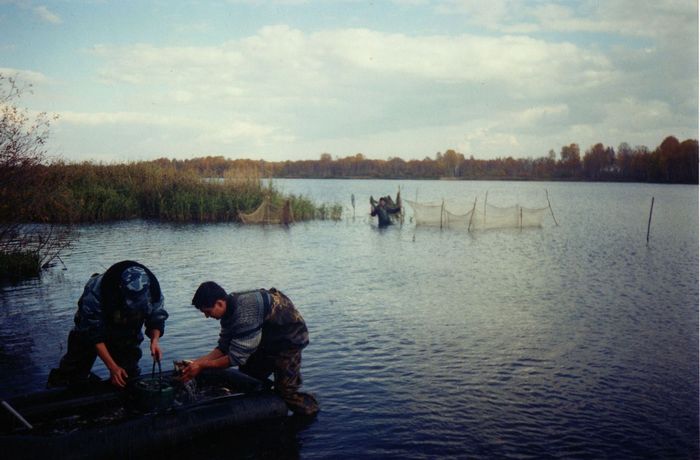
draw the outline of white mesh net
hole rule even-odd
[[[435,226],[443,228],[461,228],[469,230],[478,230],[504,228],[514,228],[541,227],[547,212],[549,208],[527,208],[517,205],[505,208],[494,206],[487,203],[481,206],[475,205],[470,209],[459,212],[453,209],[449,209],[445,203],[421,203],[405,200],[413,209],[413,218],[416,225],[425,226]]]
[[[505,208],[498,207],[487,204],[480,209],[476,210],[471,226],[472,229],[516,228],[537,227],[541,227],[548,208],[525,208],[518,205]]]
[[[470,211],[465,214],[459,214],[453,213],[445,209],[443,215],[443,226],[450,228],[459,228],[468,229],[472,218],[472,211]]]
[[[439,226],[442,224],[444,204],[440,203],[420,203],[408,200],[404,200],[413,208],[414,214],[414,220],[416,225]]]

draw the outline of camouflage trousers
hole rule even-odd
[[[97,356],[95,345],[89,341],[79,332],[71,330],[68,337],[67,351],[60,361],[59,367],[51,370],[48,378],[47,387],[55,387],[66,386],[84,383],[91,378],[91,371]],[[140,373],[138,363],[142,355],[139,341],[135,338],[116,341],[109,341],[105,343],[110,354],[116,363],[125,370],[130,378],[138,377]]]
[[[269,355],[260,349],[250,356],[246,364],[239,368],[242,372],[260,380],[265,380],[274,373],[274,390],[286,403],[289,409],[296,414],[303,415],[315,415],[319,410],[319,404],[313,395],[298,391],[302,383],[301,368],[301,350],[291,350]]]

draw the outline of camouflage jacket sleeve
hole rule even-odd
[[[78,310],[76,324],[76,330],[84,334],[89,341],[95,344],[106,341],[106,327],[103,315],[100,296],[100,288],[102,279],[102,275],[93,275],[88,281],[84,287],[84,291],[78,302]]]
[[[165,320],[170,316],[164,308],[164,298],[161,293],[159,300],[151,305],[151,309],[145,321],[146,334],[151,338],[151,330],[159,330],[161,338],[164,334],[164,328]]]

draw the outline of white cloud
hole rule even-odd
[[[256,147],[263,147],[272,143],[283,142],[293,142],[295,139],[292,135],[283,133],[274,127],[260,124],[242,121],[237,121],[220,126],[208,127],[198,138],[199,142],[210,144],[229,145],[243,142],[246,143],[252,142]]]
[[[563,118],[567,118],[569,114],[569,107],[565,104],[556,104],[547,106],[531,107],[513,114],[513,116],[508,118],[505,124],[512,126],[516,124],[523,127],[530,128],[538,124],[545,123],[559,122]]]
[[[49,78],[45,75],[43,73],[24,69],[19,69],[3,67],[0,67],[0,74],[6,77],[11,77],[15,79],[19,84],[32,84],[45,83],[49,82]]]
[[[620,0],[568,2],[534,2],[526,0],[491,0],[487,2],[476,0],[443,0],[436,3],[435,10],[441,13],[452,15],[462,15],[467,22],[484,28],[509,33],[523,33],[544,31],[606,33],[621,35],[652,37],[686,35],[697,31],[698,4],[696,0],[662,0],[651,2],[640,2],[636,0]]]
[[[62,111],[59,119],[59,123],[64,123],[91,126],[117,124],[159,125],[164,126],[169,126],[176,125],[185,126],[190,123],[188,120],[175,117],[133,112],[84,112]]]
[[[268,125],[232,118],[218,119],[214,120],[194,117],[162,115],[154,113],[124,112],[97,112],[91,113],[83,112],[63,111],[55,124],[58,131],[63,132],[77,129],[113,129],[113,125],[120,125],[120,129],[128,129],[132,127],[148,131],[148,138],[138,141],[141,146],[149,146],[154,149],[161,149],[153,139],[173,139],[191,152],[202,151],[217,151],[228,150],[232,147],[244,147],[252,151],[256,148],[266,147],[271,144],[283,142],[294,142],[294,137],[283,129]]]
[[[41,5],[42,6],[37,6],[33,8],[33,11],[37,17],[39,17],[42,21],[47,22],[53,24],[61,24],[62,22],[61,18],[56,14],[52,12],[45,6]]]
[[[294,101],[321,93],[325,98],[343,97],[341,89],[351,87],[370,87],[394,79],[417,84],[428,82],[434,84],[500,82],[517,96],[546,92],[548,94],[604,84],[616,78],[614,67],[603,54],[580,48],[570,43],[554,44],[522,36],[484,37],[469,35],[411,36],[360,29],[328,30],[309,34],[284,26],[264,27],[255,35],[236,41],[208,47],[159,47],[143,44],[130,47],[96,46],[92,52],[106,62],[100,75],[106,80],[142,85],[158,82],[168,85],[185,85],[184,89],[205,99],[227,97],[237,94],[245,94],[264,100]]]
[[[633,97],[627,97],[618,100],[612,101],[604,106],[604,117],[600,124],[617,127],[615,128],[627,131],[633,130],[638,131],[645,131],[651,129],[655,129],[661,126],[667,126],[669,121],[673,119],[676,115],[672,109],[666,102],[655,100],[642,101]]]
[[[316,157],[321,150],[341,155],[359,152],[382,157],[382,153],[421,158],[437,149],[464,148],[464,153],[482,157],[497,155],[544,155],[549,148],[573,142],[607,142],[606,135],[616,143],[614,130],[604,125],[601,114],[627,99],[641,101],[649,83],[646,74],[634,75],[620,66],[654,65],[647,52],[633,55],[624,61],[613,57],[625,55],[622,48],[609,55],[595,47],[588,48],[569,42],[552,42],[521,35],[410,35],[365,29],[330,29],[307,33],[285,25],[265,26],[252,35],[217,45],[168,47],[145,44],[129,46],[96,45],[90,53],[101,61],[100,78],[108,86],[111,98],[139,108],[134,113],[123,110],[113,114],[69,116],[69,120],[90,123],[138,123],[170,129],[188,129],[193,135],[178,147],[214,152],[284,152],[289,156]],[[637,114],[628,124],[649,123],[651,118]],[[552,9],[550,14],[571,15],[567,10]],[[608,122],[625,124],[624,120],[606,118]]]

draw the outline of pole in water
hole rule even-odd
[[[476,197],[475,200],[472,211],[471,210],[470,218],[467,230],[469,233],[471,230],[472,221],[475,211],[476,213],[476,206],[478,197]]]
[[[523,222],[522,207],[519,207],[519,218],[520,230],[522,231],[523,226]]]
[[[440,229],[444,228],[443,227],[443,223],[444,217],[443,219],[444,213],[444,197],[442,200],[441,208],[440,225]]]
[[[545,189],[547,201],[548,201],[548,205],[551,214],[556,226],[558,226],[558,222],[557,222],[552,209],[550,199],[549,201],[548,191],[549,190]]]
[[[484,227],[486,223],[486,208],[488,197],[488,189],[486,192],[484,206],[484,211],[483,215]]]
[[[650,231],[650,227],[651,223],[653,210],[654,204],[654,197],[652,197],[651,205],[648,223],[647,234],[646,238],[647,246],[649,243]]]

